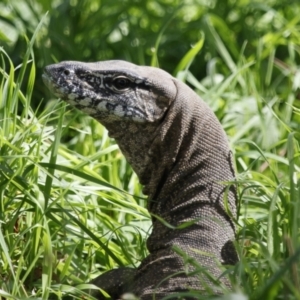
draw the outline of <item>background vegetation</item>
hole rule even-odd
[[[146,203],[137,180],[113,141],[108,138],[106,130],[93,120],[70,108],[50,95],[41,81],[42,67],[55,61],[68,60],[94,61],[109,59],[124,59],[139,64],[159,66],[186,82],[211,106],[228,134],[235,158],[240,201],[237,223],[237,246],[241,259],[240,264],[228,270],[235,290],[225,299],[300,299],[299,263],[300,255],[299,229],[300,197],[299,164],[300,80],[300,1],[260,0],[184,0],[180,1],[162,0],[87,1],[0,0],[0,31],[1,55],[0,96],[0,298],[9,299],[60,299],[71,292],[77,300],[82,296],[89,280],[109,269],[124,265],[136,266],[146,254],[145,240],[151,229]]]

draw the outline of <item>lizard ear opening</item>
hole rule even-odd
[[[232,265],[236,264],[239,260],[239,258],[234,245],[233,241],[229,240],[222,246],[221,253],[222,263],[226,265]]]

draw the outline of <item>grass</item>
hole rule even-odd
[[[1,109],[1,158],[0,162],[1,182],[1,224],[0,239],[1,251],[0,294],[4,297],[23,299],[35,296],[48,299],[51,291],[60,295],[64,287],[61,283],[88,281],[99,273],[97,269],[100,263],[100,271],[118,265],[134,265],[146,255],[143,241],[149,226],[149,217],[145,208],[138,206],[146,201],[142,198],[133,198],[130,194],[141,195],[136,176],[129,170],[116,145],[110,142],[104,129],[93,121],[85,118],[77,112],[66,112],[65,104],[54,101],[38,116],[30,107],[30,96],[32,92],[35,65],[33,58],[25,57],[19,74],[15,81],[15,75],[18,70],[12,64],[7,54],[2,49],[2,63],[9,63],[9,75],[2,68],[1,85],[2,98]],[[69,139],[65,146],[60,146],[60,139]],[[29,73],[28,83],[23,81],[25,71]],[[24,85],[28,87],[24,93],[19,88]],[[32,52],[30,43],[28,52]],[[100,141],[94,143],[93,139]]]
[[[62,101],[47,99],[47,106],[38,113],[30,107],[35,78],[35,61],[32,49],[39,27],[29,43],[21,66],[14,66],[8,54],[1,48],[0,121],[0,296],[6,299],[49,299],[55,296],[59,299],[72,292],[75,299],[81,299],[88,285],[84,284],[104,271],[119,266],[136,266],[147,255],[145,241],[151,229],[150,216],[145,208],[147,203],[136,176],[127,164],[114,142],[110,140],[105,129],[95,121],[68,107]],[[299,129],[300,114],[298,97],[300,82],[297,62],[300,52],[300,48],[294,41],[298,36],[297,31],[285,42],[288,46],[288,56],[285,62],[275,59],[279,45],[276,33],[263,36],[257,40],[256,52],[249,56],[244,55],[247,43],[240,49],[229,50],[216,29],[220,24],[220,20],[208,18],[201,38],[196,46],[197,51],[188,51],[175,70],[176,76],[191,85],[216,113],[228,135],[234,153],[239,191],[239,205],[237,223],[237,246],[241,261],[229,271],[234,291],[222,299],[300,299],[299,264],[300,254],[299,231],[300,226]],[[188,69],[198,51],[202,51],[203,40],[208,34],[213,41],[221,56],[208,62],[207,76],[199,82]],[[284,22],[281,31],[293,29],[292,22]],[[237,61],[230,56],[232,52],[239,53]]]

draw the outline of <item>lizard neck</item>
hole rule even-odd
[[[234,180],[234,173],[231,154],[226,135],[215,115],[201,99],[190,89],[181,83],[176,81],[179,93],[173,103],[152,144],[153,150],[151,151],[153,154],[152,161],[158,161],[155,167],[149,169],[148,172],[152,172],[151,180],[145,188],[145,191],[149,196],[152,201],[150,205],[150,212],[157,214],[163,217],[178,208],[184,203],[185,207],[190,203],[217,203],[219,200],[219,205],[223,207],[223,195],[225,191],[225,186],[223,182]]]
[[[194,239],[193,245],[198,249],[202,249],[204,241],[214,250],[216,256],[221,249],[215,250],[215,237],[220,240],[220,245],[224,245],[234,238],[234,224],[229,216],[228,209],[234,217],[236,213],[236,193],[234,187],[227,188],[223,182],[234,181],[234,173],[231,154],[226,136],[216,117],[204,102],[188,87],[176,81],[179,93],[172,104],[151,145],[152,160],[150,160],[148,172],[151,179],[145,187],[145,191],[149,196],[148,208],[152,216],[153,224],[153,229],[147,243],[150,253],[175,245],[185,246],[185,237],[189,242]],[[180,231],[182,239],[178,239],[178,231],[165,226],[165,222],[176,228],[183,224],[190,224],[189,227]],[[225,263],[227,258],[222,258]]]
[[[235,178],[227,138],[217,119],[205,103],[187,86],[174,79],[174,83],[177,87],[178,93],[160,124],[154,123],[141,123],[123,122],[116,125],[110,124],[102,124],[109,129],[110,135],[115,138],[121,150],[144,186],[143,192],[149,196],[148,208],[151,213],[167,219],[170,214],[180,208],[182,204],[186,206],[216,201],[223,208],[223,196],[225,189],[221,182],[229,181]],[[176,222],[181,222],[179,217]],[[233,204],[231,209],[235,209]]]
[[[204,102],[187,86],[174,79],[178,93],[159,124],[143,124],[121,123],[114,125],[104,124],[108,129],[111,136],[115,138],[125,156],[138,176],[140,181],[145,186],[143,191],[148,197],[148,210],[152,216],[153,230],[147,241],[147,247],[150,253],[158,253],[163,249],[169,249],[175,245],[179,246],[187,253],[193,257],[198,256],[189,249],[188,244],[201,251],[211,250],[213,255],[226,264],[231,262],[226,249],[232,245],[230,241],[234,239],[234,225],[227,212],[228,208],[232,216],[236,216],[236,194],[234,188],[227,190],[223,182],[234,180],[234,174],[231,156],[226,135],[215,116]],[[180,234],[169,226],[165,226],[165,222],[176,228],[184,227],[180,230]],[[225,191],[228,199],[224,200]],[[237,261],[236,254],[233,260]]]

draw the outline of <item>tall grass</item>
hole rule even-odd
[[[130,196],[134,194],[139,197],[141,193],[136,177],[127,166],[116,145],[110,141],[105,130],[98,124],[74,111],[66,111],[66,105],[56,100],[49,103],[45,110],[38,115],[29,107],[35,75],[35,65],[32,50],[33,37],[21,66],[15,67],[7,54],[1,48],[2,66],[1,70],[0,149],[0,189],[1,193],[0,210],[1,221],[0,240],[0,295],[8,299],[17,299],[34,298],[48,299],[51,292],[60,297],[65,289],[71,289],[63,284],[87,282],[104,270],[118,265],[136,265],[145,255],[145,239],[149,226],[149,216],[145,208],[139,205],[145,202],[144,198]],[[60,145],[61,139],[66,141]],[[24,86],[24,92],[19,88]]]
[[[30,107],[35,78],[35,62],[32,48],[39,26],[28,45],[27,51],[20,66],[14,66],[8,54],[1,48],[0,122],[0,296],[6,299],[60,299],[71,292],[76,300],[85,296],[86,282],[109,269],[120,266],[136,266],[147,254],[145,241],[151,230],[150,217],[146,209],[147,200],[143,196],[136,176],[127,164],[114,142],[110,140],[105,129],[95,121],[55,99],[47,99],[47,105],[38,113]],[[228,270],[234,289],[225,299],[300,299],[299,264],[300,254],[299,231],[300,226],[299,133],[300,112],[298,95],[300,86],[298,65],[300,49],[296,41],[300,39],[292,21],[283,20],[280,32],[292,32],[286,42],[288,52],[286,61],[276,60],[276,52],[282,45],[278,41],[278,32],[267,34],[258,39],[253,55],[246,55],[247,43],[241,48],[232,42],[229,47],[225,42],[226,28],[217,30],[224,25],[216,16],[207,16],[204,31],[194,49],[186,53],[174,71],[176,76],[191,85],[216,113],[228,135],[234,153],[239,191],[239,207],[236,222],[238,230],[236,244],[240,257],[240,263]],[[188,70],[197,53],[203,50],[203,40],[208,37],[220,55],[207,63],[207,76],[200,81]],[[238,60],[232,57],[232,53],[237,53]]]

